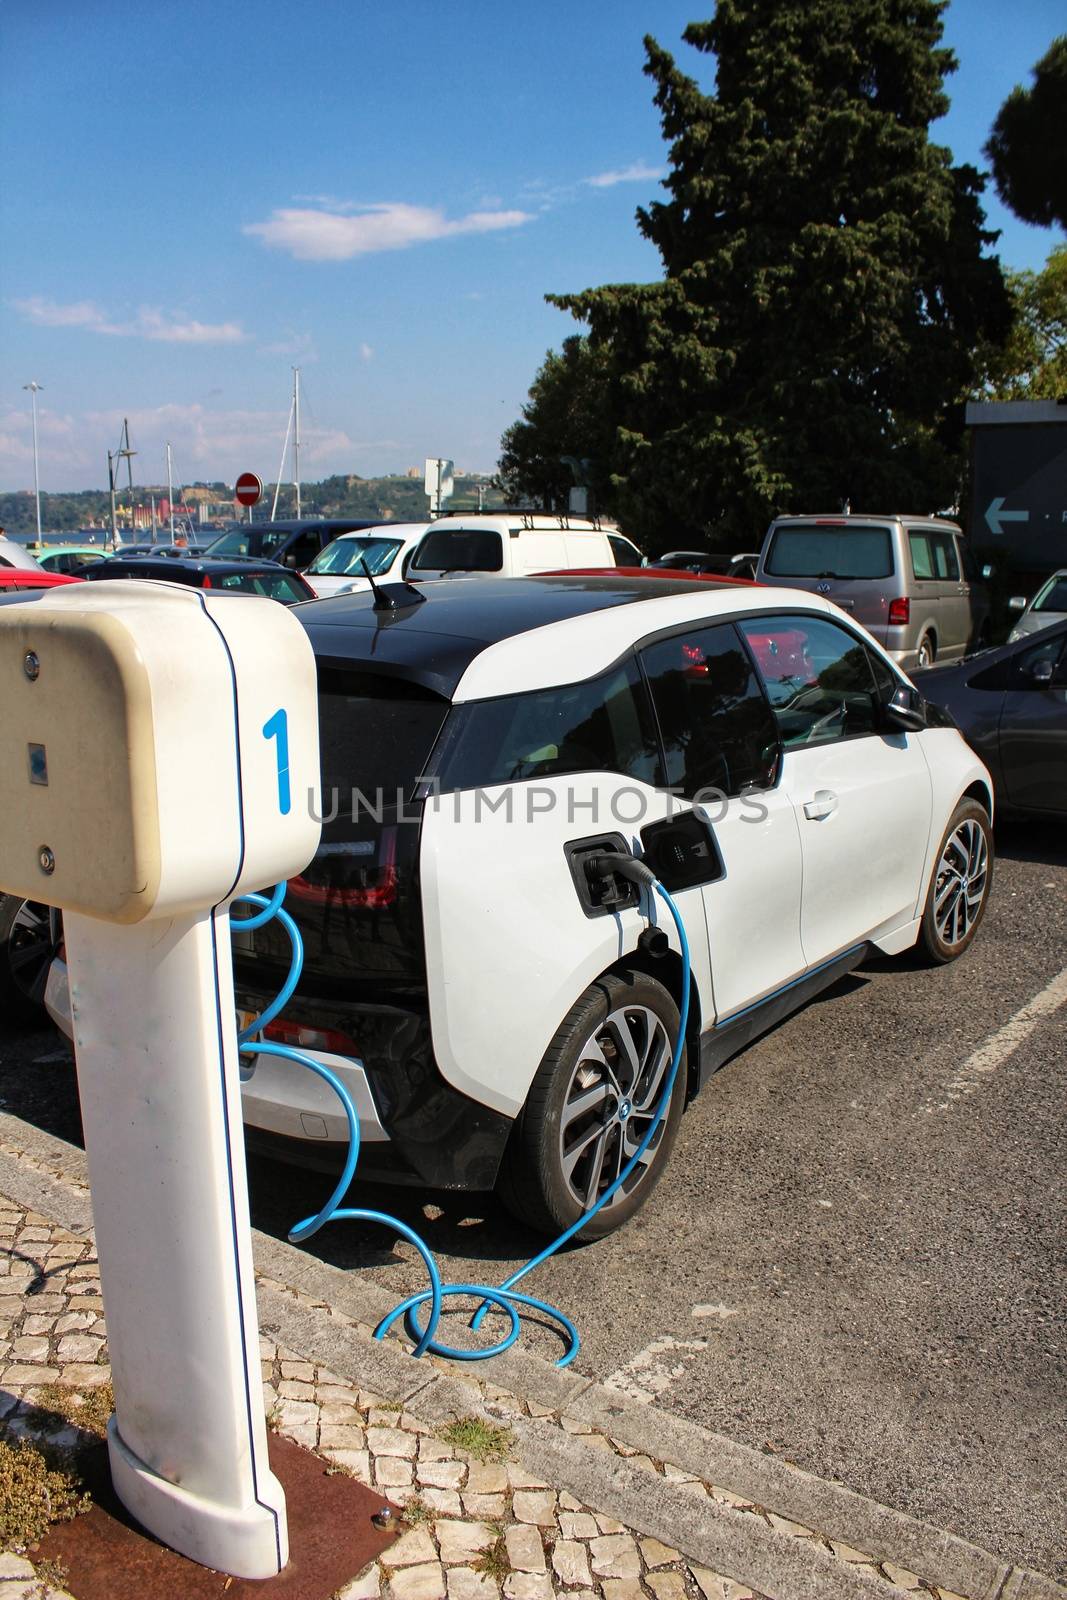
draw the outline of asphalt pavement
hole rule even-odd
[[[1001,829],[995,891],[983,929],[967,957],[949,968],[926,970],[903,958],[874,964],[844,981],[721,1070],[684,1118],[670,1168],[643,1213],[618,1235],[547,1262],[528,1287],[575,1316],[584,1340],[576,1368],[612,1386],[959,1534],[1011,1560],[1065,1577],[1067,1449],[1064,1313],[1067,1297],[1063,1112],[1067,1059],[1067,844],[1062,829],[1022,825]],[[498,1282],[541,1244],[487,1199],[365,1187],[356,1203],[386,1206],[421,1229],[454,1280]],[[53,1033],[0,1030],[0,1097],[6,1110],[77,1141],[77,1103],[69,1064]],[[356,1270],[401,1297],[422,1283],[419,1259],[380,1230],[338,1223],[309,1243],[321,1258]],[[321,1203],[327,1180],[253,1157],[250,1166],[254,1224],[278,1235]],[[534,1327],[527,1342],[550,1357],[558,1349],[549,1333]]]

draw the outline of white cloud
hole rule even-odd
[[[478,234],[517,227],[532,219],[525,211],[496,209],[473,211],[457,219],[448,219],[440,209],[399,203],[388,203],[362,207],[355,211],[336,203],[329,209],[295,207],[275,209],[267,221],[246,225],[243,232],[259,239],[269,248],[280,249],[301,260],[347,260],[369,253],[405,249],[411,246],[461,234]]]
[[[364,362],[368,362],[373,359],[375,353],[372,346],[365,342],[359,345],[359,353],[361,358]]]
[[[658,180],[664,176],[664,169],[641,162],[635,162],[627,167],[598,174],[582,180],[585,185],[597,188],[610,188],[622,183]]]
[[[119,321],[109,317],[95,302],[87,301],[62,304],[40,296],[11,301],[15,310],[34,325],[57,328],[79,328],[99,334],[117,337],[137,337],[155,341],[198,344],[233,343],[244,341],[246,336],[239,323],[206,324],[195,320],[182,320],[174,314],[143,306],[130,320]]]

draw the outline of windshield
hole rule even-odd
[[[764,565],[765,573],[770,576],[806,578],[868,579],[890,577],[894,570],[889,528],[875,526],[827,526],[814,524],[781,526],[776,532]]]
[[[259,558],[271,557],[288,536],[287,530],[267,531],[252,529],[248,530],[234,530],[223,535],[208,547],[207,553],[215,557],[229,558],[237,556],[251,556]]]
[[[1067,613],[1067,574],[1054,576],[1034,600],[1032,609],[1036,612]]]
[[[501,535],[494,530],[481,528],[469,529],[448,527],[431,529],[421,540],[411,563],[411,570],[460,571],[499,571],[503,565]]]
[[[362,575],[368,568],[372,576],[382,576],[388,571],[401,547],[400,540],[373,537],[359,538],[342,537],[332,543],[318,555],[307,570],[312,575]]]

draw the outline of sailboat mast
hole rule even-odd
[[[170,543],[174,545],[175,537],[173,491],[172,458],[171,445],[169,440],[166,445],[168,495]]]
[[[299,367],[293,367],[294,378],[293,401],[294,418],[293,467],[295,489],[296,511],[297,518],[301,518],[301,492],[299,458],[300,444],[300,406],[299,385],[300,371]]]

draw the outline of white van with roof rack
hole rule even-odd
[[[507,509],[494,513],[453,512],[442,515],[428,526],[406,570],[412,581],[452,577],[520,577],[568,569],[611,568],[617,565],[609,535],[618,533],[598,520],[528,509]]]

